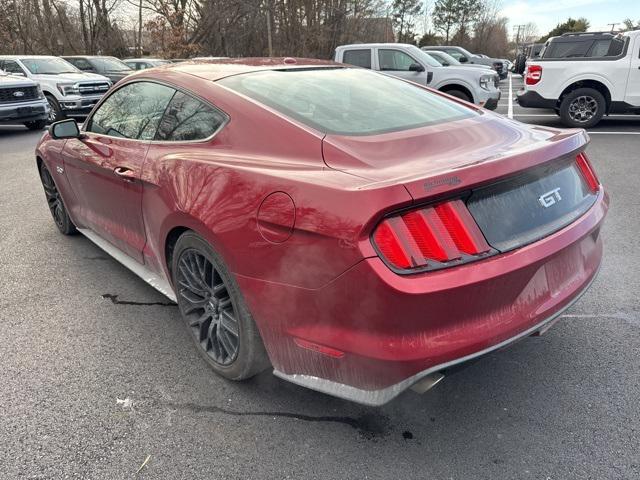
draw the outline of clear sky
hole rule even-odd
[[[538,32],[541,36],[569,17],[577,18],[584,17],[590,21],[590,31],[606,31],[611,30],[607,23],[620,22],[626,18],[630,18],[636,21],[640,21],[640,0],[502,0],[502,15],[508,17],[510,26],[532,22],[536,23]]]

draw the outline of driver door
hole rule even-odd
[[[377,56],[379,71],[426,86],[428,83],[428,74],[426,70],[421,72],[411,71],[409,67],[413,64],[423,65],[408,54],[400,50],[388,48],[379,48],[377,51]]]
[[[87,121],[81,138],[67,140],[63,152],[63,159],[66,174],[78,201],[74,215],[83,226],[87,227],[125,253],[143,264],[143,250],[146,240],[142,209],[142,197],[144,186],[141,180],[141,173],[150,141],[154,138],[159,121],[175,90],[169,87],[151,82],[140,81],[126,84],[109,95]]]

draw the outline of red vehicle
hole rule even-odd
[[[609,201],[585,155],[586,132],[523,125],[436,91],[366,70],[320,61],[294,59],[243,59],[178,64],[130,75],[103,97],[80,130],[73,119],[55,123],[36,148],[37,162],[51,213],[61,233],[81,232],[177,304],[200,352],[217,373],[234,380],[246,379],[271,365],[276,375],[300,385],[365,404],[381,405],[411,386],[425,391],[452,367],[544,330],[587,289],[598,271],[603,251],[600,230]]]

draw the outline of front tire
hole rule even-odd
[[[269,366],[269,361],[257,327],[246,306],[238,287],[219,256],[210,245],[194,232],[186,232],[178,240],[175,246],[172,261],[172,277],[180,312],[200,354],[214,371],[230,380],[242,380],[252,377]]]
[[[49,209],[56,225],[60,232],[65,235],[71,235],[76,233],[77,231],[76,227],[70,218],[53,178],[44,163],[42,163],[39,168],[40,177],[45,193]]]
[[[24,125],[30,130],[41,130],[46,127],[47,123],[47,120],[35,120],[37,121],[33,121],[25,122]]]
[[[53,96],[49,94],[45,94],[46,99],[50,107],[50,111],[48,119],[48,123],[53,123],[57,121],[62,120],[66,118],[57,100]]]
[[[448,90],[443,93],[445,93],[452,96],[457,98],[468,102],[473,103],[473,101],[465,92],[458,90],[453,89],[455,90]]]
[[[585,128],[589,128],[594,126],[603,118],[606,108],[606,101],[603,95],[597,90],[590,88],[580,88],[572,91],[563,98],[560,107],[560,116],[563,124],[570,127]]]

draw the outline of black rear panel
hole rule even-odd
[[[536,241],[557,231],[569,224],[585,213],[595,202],[597,195],[590,190],[575,162],[574,157],[530,170],[514,177],[473,191],[467,202],[467,206],[491,246],[502,252],[514,249]]]

